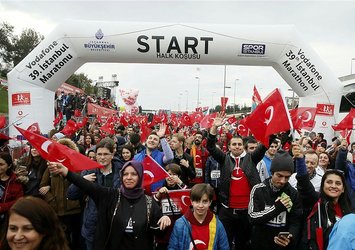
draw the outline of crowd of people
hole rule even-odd
[[[0,169],[0,249],[138,249],[177,249],[182,250],[223,249],[353,249],[355,196],[355,143],[349,145],[345,139],[334,138],[329,146],[322,133],[311,132],[297,140],[280,134],[270,136],[267,147],[250,136],[242,137],[230,126],[226,126],[226,114],[218,113],[209,129],[200,131],[196,126],[179,128],[171,132],[169,126],[163,123],[154,127],[145,140],[141,142],[142,128],[139,124],[115,124],[115,134],[104,133],[96,121],[87,124],[73,135],[66,135],[55,129],[48,134],[52,140],[84,155],[100,164],[102,168],[73,172],[60,162],[45,160],[34,146],[29,145],[20,159],[12,159],[11,153],[6,146],[7,140],[1,138]],[[148,155],[170,174],[163,180],[144,186],[144,160]],[[184,213],[168,195],[176,190],[189,190],[191,205]],[[68,101],[62,108],[68,108]]]

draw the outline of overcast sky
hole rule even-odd
[[[26,28],[32,28],[46,36],[53,30],[56,25],[67,19],[137,22],[192,23],[234,24],[258,24],[271,25],[288,24],[295,25],[302,35],[304,40],[308,42],[334,73],[338,77],[350,74],[351,66],[351,59],[355,57],[355,1],[199,1],[59,1],[16,1],[2,0],[0,4],[0,21],[5,21],[15,26],[17,33]],[[200,106],[212,106],[220,103],[220,98],[223,94],[224,66],[196,65],[114,64],[99,64],[92,63],[83,65],[76,73],[83,72],[95,81],[99,76],[103,76],[105,81],[111,80],[111,74],[117,74],[121,89],[139,89],[138,103],[145,109],[159,109],[186,110],[186,106],[191,111],[197,104],[197,81],[196,76],[200,76]],[[230,99],[229,104],[234,102],[234,87],[236,82],[235,96],[237,104],[246,104],[250,105],[253,85],[255,84],[263,99],[270,92],[277,87],[281,88],[286,96],[292,96],[292,92],[288,91],[289,87],[272,67],[227,66],[227,73],[226,82],[231,88],[226,90],[226,94]],[[353,69],[355,73],[355,60]]]

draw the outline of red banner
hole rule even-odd
[[[107,117],[116,115],[117,113],[117,111],[112,109],[105,108],[95,104],[88,103],[88,110],[87,114],[90,115],[94,115],[103,116]]]
[[[16,93],[12,94],[12,106],[25,105],[30,105],[31,103],[31,96],[29,92],[24,92],[26,93]]]
[[[84,94],[84,90],[81,89],[66,83],[63,83],[57,90],[56,92],[58,93],[63,92],[66,94],[71,93],[76,94],[74,93],[79,93]]]
[[[225,111],[228,100],[228,97],[221,97],[221,110],[224,112]]]
[[[317,104],[317,110],[316,114],[318,115],[329,116],[333,116],[334,114],[334,105],[332,104]]]

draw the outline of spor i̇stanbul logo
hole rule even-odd
[[[104,34],[100,28],[95,34],[95,38],[98,40],[94,40],[87,42],[89,43],[84,43],[84,45],[83,45],[85,49],[89,49],[91,51],[100,52],[104,51],[107,52],[115,50],[115,44],[109,43],[111,42],[105,41],[103,40],[104,36]]]

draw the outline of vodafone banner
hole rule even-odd
[[[58,93],[63,92],[66,94],[71,93],[76,94],[74,93],[79,93],[83,94],[84,92],[85,91],[81,89],[66,83],[63,83],[57,90],[56,92]]]
[[[106,117],[113,116],[117,114],[117,111],[115,110],[110,109],[99,106],[99,105],[88,103],[88,109],[87,114],[90,115],[96,115]]]
[[[37,121],[44,132],[52,129],[52,121],[54,117],[54,107],[53,94],[65,80],[81,66],[88,62],[141,63],[170,64],[248,65],[255,66],[272,66],[301,98],[300,107],[315,107],[317,103],[328,104],[334,104],[334,116],[323,117],[327,123],[335,124],[339,109],[342,87],[338,79],[322,61],[312,48],[302,40],[301,36],[293,26],[281,25],[224,25],[202,24],[160,23],[122,23],[71,20],[60,25],[48,36],[24,59],[8,74],[9,96],[9,120],[11,124],[24,114],[29,114],[21,121],[25,127]],[[31,102],[15,102],[12,106],[12,94],[28,92]],[[11,126],[10,131],[11,136],[19,134]]]

